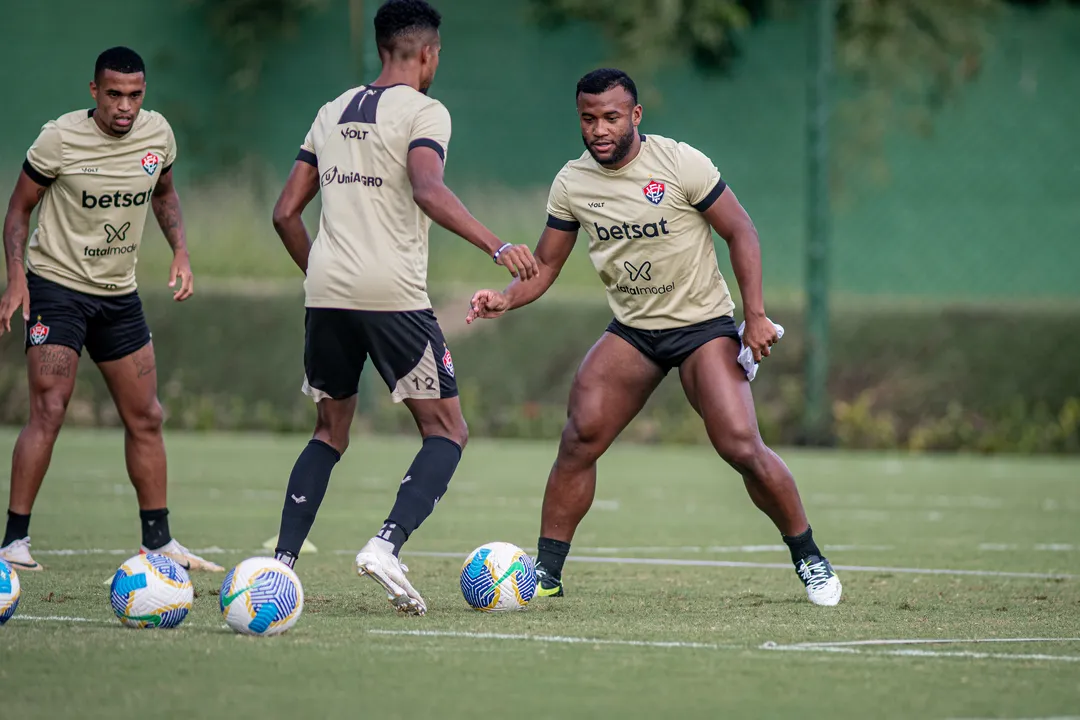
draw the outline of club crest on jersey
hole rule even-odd
[[[148,175],[153,176],[160,164],[160,159],[156,154],[149,152],[141,159],[141,165]]]
[[[655,205],[659,205],[665,194],[665,184],[661,182],[652,180],[643,188],[643,192],[646,199]]]
[[[446,346],[442,361],[444,367],[450,376],[454,378],[454,367],[450,351]]]
[[[40,345],[44,343],[48,336],[50,331],[50,327],[41,323],[41,316],[38,316],[36,324],[29,328],[29,337],[32,345]]]

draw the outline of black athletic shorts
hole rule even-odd
[[[696,350],[705,344],[719,337],[729,337],[739,340],[738,331],[733,318],[729,316],[722,316],[684,327],[659,330],[643,330],[630,327],[615,319],[607,326],[607,331],[625,340],[662,369],[665,374],[673,368],[679,366]]]
[[[305,322],[305,376],[304,391],[317,402],[323,398],[344,399],[357,394],[361,372],[368,357],[390,390],[395,403],[407,399],[438,399],[458,396],[452,359],[434,312],[430,309],[396,312],[317,308],[307,308]]]
[[[97,296],[73,290],[32,273],[26,273],[30,300],[29,321],[25,323],[25,349],[46,344],[70,347],[80,355],[84,346],[94,363],[114,361],[130,355],[150,342],[151,334],[144,315],[142,304],[137,292],[116,296]]]

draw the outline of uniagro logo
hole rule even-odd
[[[358,184],[368,187],[381,187],[383,184],[383,178],[375,176],[366,176],[356,172],[339,172],[337,166],[334,166],[321,175],[321,185],[325,187],[332,184]]]

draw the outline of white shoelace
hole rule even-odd
[[[830,578],[830,574],[824,562],[820,560],[812,564],[809,564],[803,561],[798,571],[800,576],[804,581],[807,587],[816,591],[821,590],[825,588]]]

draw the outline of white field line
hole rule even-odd
[[[1058,642],[1075,642],[1080,643],[1080,638],[974,638],[934,639],[920,638],[922,639],[877,639],[849,641],[815,642],[797,643],[791,646],[810,648],[832,647],[873,646],[898,645],[940,644],[970,644],[993,643],[1035,643]]]
[[[569,556],[568,561],[588,563],[712,567],[792,570],[791,563],[768,563],[744,561],[668,558],[642,558],[611,556],[582,556]],[[1077,575],[1062,573],[1042,573],[982,570],[847,565],[832,565],[837,570],[856,572],[966,576],[1023,578],[1036,579],[1076,579]],[[138,550],[126,549],[42,549],[33,553],[45,556],[107,555],[132,556]],[[469,552],[410,551],[406,554],[420,557],[465,559]],[[203,555],[241,554],[252,553],[259,555],[260,551],[211,547],[193,550],[196,554]],[[334,555],[353,555],[357,550],[333,550]]]
[[[32,554],[46,556],[73,556],[96,555],[112,555],[130,557],[139,552],[138,548],[116,549],[85,548],[83,549],[35,549]],[[226,549],[215,547],[191,549],[191,551],[200,555],[241,554],[253,551],[242,549]]]
[[[719,554],[766,553],[771,552],[786,553],[790,550],[784,545],[744,545],[740,546],[640,546],[618,547],[580,547],[578,551],[608,555],[616,555],[622,553],[650,553],[677,552]],[[895,546],[885,545],[829,545],[824,547],[825,552],[887,551],[895,550]]]
[[[37,616],[25,615],[16,613],[11,619],[13,620],[43,622],[68,622],[91,623],[104,623],[107,621],[82,617],[62,616]]]
[[[753,649],[737,645],[678,641],[659,641],[604,639],[569,636],[539,636],[523,634],[483,633],[476,632],[421,630],[389,630],[371,629],[368,634],[388,636],[400,636],[486,640],[527,641],[554,644],[601,645],[710,650],[748,650]],[[1010,660],[1015,661],[1080,662],[1080,656],[1065,656],[1042,654],[1017,654],[962,651],[942,651],[913,649],[881,650],[866,650],[850,647],[814,645],[778,645],[774,643],[766,643],[755,649],[765,651],[825,652],[864,655],[880,655],[910,657]],[[888,641],[871,641],[880,644]],[[1029,642],[1033,639],[1018,639]],[[967,641],[946,641],[951,642],[971,642]],[[1042,642],[1051,641],[1043,638]]]
[[[965,651],[926,650],[911,648],[884,650],[860,649],[870,647],[907,645],[946,644],[1023,643],[1080,643],[1080,638],[978,638],[924,639],[888,639],[802,643],[780,645],[769,641],[759,648],[763,650],[789,652],[810,652],[917,657],[941,657],[975,659],[1026,660],[1036,661],[1080,662],[1080,656],[1047,655],[1042,653],[1030,654],[996,653]]]
[[[749,568],[758,569],[781,569],[791,571],[793,567],[790,563],[765,563],[741,561],[682,559],[575,556],[567,557],[568,561],[590,563],[680,566]],[[975,570],[838,565],[833,565],[834,569],[855,572],[944,575],[956,575],[1045,579],[1074,579],[1075,575],[1059,573],[1041,573]],[[419,551],[408,551],[407,554],[422,557],[451,558],[464,560],[468,553],[458,553]]]
[[[894,656],[913,657],[940,658],[991,659],[995,660],[1080,662],[1080,656],[1064,656],[1040,654],[1025,654],[993,653],[966,651],[947,651],[910,649],[880,650],[866,650],[847,647],[808,647],[793,645],[766,645],[760,646],[762,650],[786,652],[802,652],[837,653],[859,655]]]
[[[680,641],[659,641],[604,639],[567,636],[539,636],[523,634],[483,633],[474,632],[423,630],[388,630],[372,629],[367,632],[375,635],[456,638],[487,640],[511,640],[561,644],[609,645],[624,646],[713,650],[732,649],[744,649],[744,646]]]
[[[1021,654],[925,650],[911,648],[892,650],[868,650],[851,647],[855,645],[869,646],[876,645],[930,643],[1042,642],[1077,642],[1078,638],[1019,638],[1015,639],[942,639],[845,641],[833,643],[812,643],[785,645],[768,642],[756,648],[764,651],[833,653],[911,657],[1010,660],[1015,661],[1080,662],[1080,656],[1065,656],[1042,654]],[[570,636],[538,636],[521,634],[481,633],[454,631],[416,630],[390,630],[370,629],[370,635],[453,638],[480,640],[505,640],[528,641],[553,644],[571,644],[646,647],[671,649],[728,650],[752,649],[738,645],[681,641],[653,641],[591,638]],[[69,622],[103,624],[114,624],[103,620],[70,616],[33,616],[16,614],[12,619],[33,622]]]
[[[1051,717],[1025,718],[950,718],[947,720],[1080,720],[1080,716],[1055,716]]]

